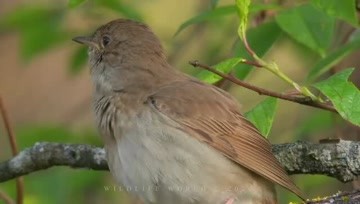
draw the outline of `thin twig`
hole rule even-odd
[[[9,138],[10,143],[13,156],[15,156],[18,152],[17,144],[16,142],[16,138],[13,130],[11,127],[10,121],[4,104],[2,99],[0,95],[0,112],[2,116],[6,131]],[[23,203],[23,199],[24,185],[23,177],[18,177],[16,180],[17,200],[16,204],[21,204]]]
[[[218,71],[207,65],[202,64],[197,61],[190,61],[189,63],[193,66],[202,68],[220,76],[223,78],[228,80],[236,84],[246,88],[254,91],[261,95],[265,95],[270,96],[297,103],[326,110],[337,113],[337,112],[333,106],[323,103],[316,102],[311,100],[311,98],[304,96],[296,96],[279,93],[261,88],[250,84],[240,80],[231,75],[222,73]]]
[[[0,96],[0,110],[3,120],[5,127],[6,130],[9,137],[10,144],[11,146],[12,154],[15,155],[18,153],[18,150],[15,137],[8,118],[7,112],[4,105],[2,98]]]
[[[0,200],[2,200],[7,204],[14,204],[14,202],[5,192],[1,191],[0,192]]]
[[[256,58],[256,54],[252,49],[249,44],[247,40],[246,34],[243,34],[246,36],[243,36],[243,40],[242,38],[245,48],[252,58],[254,59]]]

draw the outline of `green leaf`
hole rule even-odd
[[[69,0],[68,5],[69,8],[74,8],[78,6],[87,0]]]
[[[261,134],[265,137],[269,135],[273,122],[275,114],[277,102],[277,98],[269,97],[264,100],[258,104],[251,110],[245,113],[245,117],[253,123],[259,130]]]
[[[71,73],[76,74],[78,73],[83,69],[85,64],[86,64],[87,58],[87,51],[88,49],[84,46],[80,46],[82,47],[78,48],[72,56],[70,62],[70,69]]]
[[[351,68],[342,71],[332,76],[326,80],[320,82],[313,85],[322,92],[326,96],[331,100],[335,108],[343,118],[360,127],[360,92],[358,88],[352,83],[348,81],[349,76],[350,76],[354,69],[355,68]]]
[[[353,25],[358,26],[359,24],[356,11],[356,0],[311,0],[311,3],[316,7],[322,10],[326,13],[331,16],[333,16],[346,21],[347,22]]]
[[[203,12],[196,16],[188,20],[181,24],[177,31],[175,32],[174,36],[178,35],[179,33],[189,26],[194,24],[199,23],[213,19],[217,19],[217,18],[231,14],[236,12],[236,10],[235,6],[226,6],[222,7],[218,7],[208,11]]]
[[[311,70],[308,75],[308,81],[312,81],[322,74],[324,73],[340,62],[342,60],[350,54],[359,49],[360,49],[360,38],[357,39],[352,41],[340,47],[336,50],[328,55],[324,58],[317,62],[313,68]]]
[[[326,50],[330,47],[333,37],[334,33],[335,19],[310,5],[311,4],[306,4],[288,10],[284,10],[275,17],[276,21],[282,30],[287,33],[290,37],[313,50],[322,56],[325,56]]]
[[[215,69],[223,73],[229,73],[233,68],[236,65],[243,59],[239,58],[232,58],[221,62],[213,67]],[[205,70],[203,70],[196,75],[197,78],[205,82],[212,84],[218,82],[218,81],[223,78],[209,71]]]
[[[236,0],[236,4],[239,17],[240,21],[238,30],[238,34],[241,39],[244,39],[247,27],[248,20],[249,8],[251,1],[249,0]]]
[[[266,23],[262,24],[259,26],[252,28],[247,31],[247,39],[250,45],[260,58],[265,55],[268,50],[269,50],[279,37],[282,33],[282,32],[278,25],[273,21]],[[240,63],[234,68],[236,77],[240,79],[244,79],[250,72],[252,67],[248,65]],[[240,40],[235,47],[235,56],[240,57],[246,59],[252,59],[248,53],[245,48],[243,43]]]

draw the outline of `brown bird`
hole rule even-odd
[[[218,204],[253,203],[270,204],[277,203],[274,184],[278,184],[304,199],[301,192],[294,184],[272,153],[270,144],[259,132],[240,112],[240,108],[236,100],[226,92],[214,86],[206,84],[176,70],[168,63],[159,40],[147,25],[129,20],[120,19],[109,22],[97,29],[94,34],[88,37],[75,37],[74,41],[89,46],[89,58],[92,80],[94,85],[93,104],[97,124],[104,141],[110,170],[117,182],[146,203],[171,204]]]

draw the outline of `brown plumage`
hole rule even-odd
[[[119,19],[100,27],[91,37],[78,37],[73,40],[89,46],[90,63],[94,86],[94,108],[100,132],[103,137],[107,152],[110,170],[119,184],[132,188],[131,192],[147,203],[277,203],[273,183],[279,184],[302,198],[302,193],[293,183],[272,153],[270,144],[240,112],[240,108],[236,100],[221,89],[201,82],[174,69],[168,64],[159,41],[147,26],[128,20]],[[134,188],[151,187],[140,191]],[[188,186],[194,187],[189,190],[183,191]]]

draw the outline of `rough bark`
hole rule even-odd
[[[273,145],[273,152],[277,158],[289,174],[321,174],[336,178],[340,181],[347,182],[354,180],[360,173],[360,142],[341,140],[330,140],[320,143],[299,142]],[[105,149],[84,144],[67,144],[44,142],[39,142],[33,146],[25,149],[14,157],[6,161],[0,163],[0,182],[4,182],[26,174],[56,166],[68,166],[74,168],[83,168],[97,170],[108,170],[107,162],[105,156]],[[327,198],[323,201],[313,201],[308,203],[342,203],[353,203],[360,202],[360,194],[358,190],[353,192],[340,194]]]

